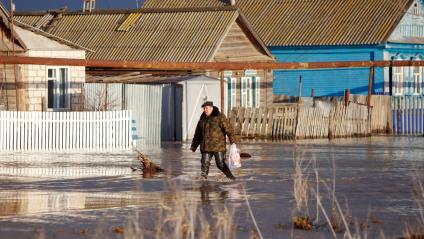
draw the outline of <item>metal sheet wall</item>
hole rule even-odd
[[[162,98],[162,85],[127,85],[125,87],[125,95],[126,109],[131,110],[136,123],[138,139],[137,143],[154,144],[159,144],[161,140],[161,120]]]
[[[85,100],[84,107],[86,110],[95,111],[105,110],[111,111],[122,110],[122,105],[123,87],[122,89],[123,84],[117,83],[110,84],[100,83],[84,83],[85,96]],[[107,93],[107,97],[105,97],[106,91]],[[107,84],[107,89],[105,88]]]

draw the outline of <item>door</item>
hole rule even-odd
[[[162,106],[161,137],[162,141],[182,141],[182,110],[183,90],[182,85],[176,84],[170,84],[168,85],[164,85],[163,89],[162,98]]]

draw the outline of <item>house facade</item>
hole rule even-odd
[[[314,62],[347,61],[394,60],[421,60],[424,52],[423,9],[423,0],[354,0],[350,1],[326,0],[308,1],[304,0],[292,1],[266,0],[235,0],[235,6],[239,8],[250,22],[255,30],[268,47],[278,62]],[[299,96],[299,79],[302,78],[301,96],[310,96],[313,90],[315,96],[329,96],[342,95],[347,88],[354,94],[367,94],[370,71],[367,67],[338,69],[292,70],[284,70],[274,71],[273,92],[277,99],[281,96]],[[386,68],[375,68],[373,78],[373,94],[400,95],[418,95],[423,94],[423,67],[388,67]],[[144,7],[165,7],[212,6],[216,7],[230,5],[232,1],[208,0],[200,1],[156,0],[146,0]]]
[[[82,109],[81,92],[82,86],[85,81],[85,67],[60,65],[56,66],[38,65],[10,65],[2,64],[0,67],[0,105],[3,110],[36,111],[58,110],[65,111]],[[35,57],[67,58],[78,59],[85,59],[85,49],[75,44],[21,23],[16,22],[12,28],[9,23],[8,16],[2,5],[0,28],[1,35],[0,44],[0,55],[11,55]]]
[[[15,14],[17,20],[26,24],[93,50],[86,55],[87,59],[92,60],[168,62],[225,62],[250,61],[273,62],[274,59],[264,43],[254,31],[250,24],[236,7],[224,7],[215,8],[147,9],[117,10],[93,10],[89,12],[69,12],[65,11],[28,13],[21,12]],[[168,81],[176,90],[183,94],[180,99],[163,100],[162,108],[168,108],[175,101],[183,111],[182,115],[166,115],[176,111],[152,111],[164,117],[148,117],[137,112],[152,105],[149,100],[133,104],[131,111],[143,118],[136,118],[136,122],[147,124],[151,128],[156,127],[165,130],[172,128],[169,123],[161,125],[161,119],[174,119],[179,122],[175,131],[185,139],[190,139],[199,115],[200,106],[205,99],[214,100],[215,105],[220,106],[221,102],[219,81],[223,75],[226,83],[224,102],[224,112],[232,106],[245,106],[256,107],[265,106],[272,103],[272,72],[261,69],[254,70],[213,72],[196,69],[181,71],[149,71],[95,68],[87,68],[87,78],[97,79],[89,82],[133,84],[154,84],[162,86],[162,92],[166,91],[167,86],[159,78],[175,74],[186,75],[204,75],[205,77],[192,77],[183,81]],[[144,137],[145,133],[139,132],[140,137]],[[140,124],[139,129],[146,128]],[[191,110],[192,106],[199,110]],[[161,131],[154,134],[161,135]],[[122,99],[127,98],[123,94]]]
[[[106,60],[157,61],[192,62],[220,62],[251,61],[275,61],[264,44],[253,30],[250,24],[237,8],[230,7],[203,9],[192,8],[176,9],[146,9],[80,12],[70,12],[16,13],[17,20],[67,39],[78,44],[94,50],[95,51],[87,54],[87,59]],[[272,72],[260,69],[244,71],[225,71],[225,78],[229,83],[228,90],[232,96],[225,105],[230,107],[235,106],[249,106],[254,107],[265,106],[272,102],[272,90],[266,88],[271,86],[272,78]],[[219,79],[222,73],[206,72],[206,75]],[[88,75],[91,70],[95,71],[95,69],[88,69]]]

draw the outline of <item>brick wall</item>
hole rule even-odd
[[[30,111],[42,111],[47,109],[48,93],[47,69],[52,66],[38,65],[21,65],[23,75],[21,80],[26,90],[25,101],[25,110]],[[81,91],[83,84],[85,81],[85,67],[81,66],[57,66],[60,67],[65,67],[69,69],[69,86],[68,91],[70,95],[69,99],[70,101],[70,110],[74,111],[83,110],[83,102],[81,102]],[[85,59],[85,52],[82,50],[47,51],[38,51],[30,50],[27,54],[28,56],[37,57],[66,58],[81,59]]]

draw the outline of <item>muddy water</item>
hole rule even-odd
[[[157,146],[139,146],[141,150],[167,170],[165,174],[143,175],[140,171],[133,172],[129,167],[139,165],[133,152],[109,153],[96,153],[26,154],[22,153],[0,154],[0,238],[120,238],[122,234],[114,232],[113,228],[126,226],[128,218],[136,218],[146,231],[154,231],[159,204],[169,197],[175,188],[182,189],[184,200],[193,200],[203,209],[207,218],[213,209],[224,205],[234,211],[234,232],[237,238],[245,238],[251,235],[254,225],[247,206],[246,198],[250,204],[253,214],[264,238],[330,238],[331,234],[326,226],[310,231],[294,230],[290,224],[294,206],[292,189],[293,159],[298,156],[307,159],[316,159],[319,177],[331,187],[332,177],[336,178],[336,195],[348,217],[362,225],[367,225],[369,238],[378,238],[383,232],[388,238],[402,235],[406,224],[416,221],[418,212],[413,195],[413,177],[424,170],[424,137],[411,138],[375,137],[371,138],[282,142],[248,141],[240,145],[241,151],[251,154],[253,158],[243,159],[243,168],[236,171],[237,183],[227,183],[213,162],[208,183],[199,180],[199,154],[189,151],[189,143],[168,143]],[[328,191],[322,184],[320,190],[324,206],[329,213],[331,208]],[[315,201],[311,199],[309,215],[315,216]],[[307,170],[310,180],[314,183],[314,170]],[[324,218],[320,213],[320,222],[324,224]],[[147,238],[155,236],[147,232]],[[343,234],[339,232],[338,237],[342,238]],[[355,225],[350,228],[355,232]]]

